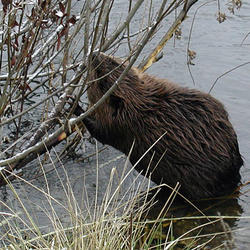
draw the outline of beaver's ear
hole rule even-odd
[[[113,116],[116,116],[118,112],[119,109],[120,111],[123,107],[124,106],[123,99],[115,95],[110,95],[110,105],[113,107],[114,111]]]

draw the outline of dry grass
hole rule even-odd
[[[66,184],[54,167],[58,177],[61,183],[63,202],[53,197],[50,188],[51,184],[47,178],[44,169],[44,177],[46,184],[46,188],[39,188],[32,183],[18,177],[22,184],[23,192],[28,187],[41,196],[42,203],[36,204],[32,204],[35,202],[27,198],[31,195],[26,193],[27,199],[23,200],[20,197],[20,191],[11,183],[8,184],[18,204],[19,210],[18,212],[7,203],[1,202],[7,212],[0,212],[1,217],[4,218],[1,223],[2,233],[2,246],[8,247],[8,249],[111,249],[131,249],[140,244],[145,244],[146,239],[144,230],[147,222],[142,220],[144,214],[149,209],[153,202],[152,200],[147,200],[147,195],[149,191],[149,182],[147,179],[137,187],[136,180],[124,189],[124,184],[130,171],[124,174],[119,183],[114,186],[114,182],[116,170],[113,168],[110,174],[110,178],[105,190],[102,190],[103,194],[100,204],[97,191],[96,196],[91,202],[88,198],[86,185],[82,193],[85,193],[81,202],[78,201],[78,197],[75,196],[65,169],[64,170],[67,180]],[[30,204],[34,205],[39,208],[49,223],[46,229],[39,226],[39,221],[30,208]],[[61,219],[60,209],[63,209],[67,215],[70,226],[65,226]],[[98,190],[98,179],[96,185],[96,190]],[[123,168],[127,168],[127,162]]]
[[[173,218],[163,217],[169,210],[174,197],[175,192],[170,196],[168,201],[164,205],[156,218],[152,220],[146,219],[147,212],[155,203],[153,198],[149,198],[150,188],[150,182],[145,178],[141,181],[136,180],[128,185],[126,181],[132,169],[128,169],[127,162],[124,165],[124,171],[118,183],[116,180],[116,168],[111,169],[109,181],[104,189],[98,182],[98,173],[101,165],[97,165],[96,182],[96,190],[101,189],[101,193],[97,192],[91,201],[88,197],[88,190],[84,184],[82,200],[74,194],[66,169],[61,165],[64,170],[66,181],[62,179],[55,165],[54,168],[61,185],[61,194],[60,199],[54,197],[51,189],[53,186],[46,174],[43,166],[41,166],[44,171],[45,188],[39,188],[33,183],[18,177],[22,184],[20,192],[19,187],[9,183],[9,187],[15,197],[16,205],[0,202],[2,207],[5,207],[5,212],[0,212],[0,216],[3,218],[0,224],[1,232],[1,240],[3,249],[124,249],[174,249],[179,243],[185,249],[201,249],[211,242],[218,235],[224,234],[226,235],[231,233],[230,229],[224,221],[225,216],[208,217],[204,216]],[[174,230],[178,221],[190,220],[193,219],[203,219],[203,223],[194,226],[180,236],[174,235]],[[217,223],[221,223],[225,231],[210,233],[202,233],[203,228]],[[19,194],[24,193],[27,187],[42,198],[38,205],[28,197],[32,194],[27,191],[25,200]],[[224,249],[234,249],[230,247],[235,245],[230,237],[227,244],[221,243]],[[31,205],[36,206],[36,211],[40,211],[43,215],[40,219],[34,210]],[[42,220],[48,221],[46,227],[39,225]],[[66,216],[67,218],[67,224],[61,218]],[[19,207],[18,211],[12,207]]]

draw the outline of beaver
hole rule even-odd
[[[136,67],[132,67],[117,87],[101,106],[83,120],[86,127],[92,136],[102,143],[110,145],[127,155],[137,171],[149,178],[157,184],[166,184],[174,188],[179,181],[180,187],[179,192],[187,198],[193,200],[222,196],[234,190],[240,182],[240,175],[239,171],[243,163],[239,148],[236,134],[229,120],[227,112],[222,103],[209,94],[193,89],[180,86],[166,79],[161,79],[139,71]],[[87,90],[88,97],[90,105],[95,104],[117,80],[126,67],[126,63],[122,63],[122,59],[101,53],[95,53],[92,58],[92,71],[90,75],[91,82]]]

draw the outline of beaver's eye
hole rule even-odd
[[[107,90],[107,84],[105,80],[103,79],[101,79],[98,83],[99,87],[102,92],[106,92]]]

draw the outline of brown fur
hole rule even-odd
[[[91,135],[104,144],[110,145],[128,155],[132,145],[134,145],[130,158],[131,163],[135,164],[146,151],[165,133],[163,137],[143,158],[136,166],[136,170],[151,178],[156,184],[165,183],[174,187],[178,181],[181,185],[180,192],[188,198],[197,199],[224,195],[236,187],[240,180],[239,168],[244,164],[239,151],[236,133],[228,119],[228,115],[221,103],[210,95],[197,90],[181,87],[165,79],[161,79],[139,72],[136,68],[132,68],[109,98],[91,115],[84,120],[85,124]],[[91,105],[96,103],[118,78],[125,67],[118,58],[110,57],[102,53],[93,57],[93,70],[91,79],[96,81],[91,83],[88,89],[88,97]]]

